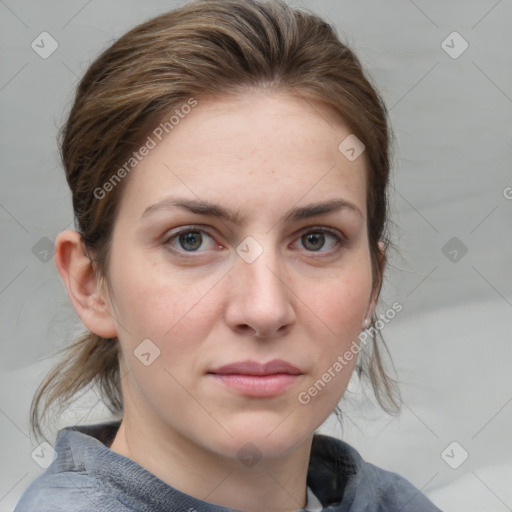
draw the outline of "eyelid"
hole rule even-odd
[[[170,230],[166,231],[163,237],[163,239],[167,241],[183,233],[194,231],[199,231],[199,232],[208,234],[212,239],[213,237],[209,231],[210,227],[205,225],[197,224],[188,224],[186,225],[180,226]]]
[[[300,233],[319,232],[331,234],[338,237],[342,240],[347,240],[347,238],[340,230],[333,228],[321,225],[314,225],[312,226],[307,226],[298,231]]]

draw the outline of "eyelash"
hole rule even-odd
[[[311,226],[301,231],[296,240],[300,240],[304,235],[311,234],[321,234],[334,236],[335,242],[335,247],[328,251],[313,251],[305,249],[304,250],[317,258],[327,256],[332,256],[337,253],[343,248],[347,246],[348,240],[336,231],[323,227]],[[209,231],[202,226],[198,225],[190,225],[183,228],[181,228],[171,233],[165,238],[163,243],[166,249],[176,256],[189,259],[195,257],[194,253],[200,254],[206,251],[192,251],[178,250],[170,246],[172,241],[176,240],[180,235],[192,232],[197,232],[203,235],[205,234],[213,240],[215,240],[214,236],[209,233]]]

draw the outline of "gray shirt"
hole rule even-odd
[[[57,457],[44,473],[32,482],[19,501],[13,512],[229,512],[234,510],[206,502],[181,492],[164,482],[134,461],[109,449],[110,444],[120,426],[120,420],[93,425],[84,425],[68,427],[59,431],[55,445]],[[307,479],[309,490],[321,503],[325,512],[441,512],[424,495],[405,479],[396,474],[384,470],[364,461],[356,450],[344,442],[328,436],[314,435]]]

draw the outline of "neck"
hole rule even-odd
[[[291,453],[285,457],[277,459],[262,459],[252,466],[249,460],[246,466],[238,460],[221,456],[191,442],[177,433],[150,428],[132,420],[126,413],[110,449],[131,459],[177,490],[204,501],[230,508],[251,512],[288,512],[303,508],[306,503],[306,480],[312,437],[303,442]]]

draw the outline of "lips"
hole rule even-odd
[[[261,363],[253,361],[245,361],[228,364],[208,372],[208,375],[220,384],[237,393],[252,397],[273,397],[281,394],[300,379],[303,374],[301,370],[284,360],[273,360],[266,363]]]
[[[223,366],[210,372],[210,373],[224,375],[234,374],[260,376],[280,374],[299,375],[303,373],[300,370],[286,361],[277,359],[266,363],[261,363],[250,361],[237,362]]]

